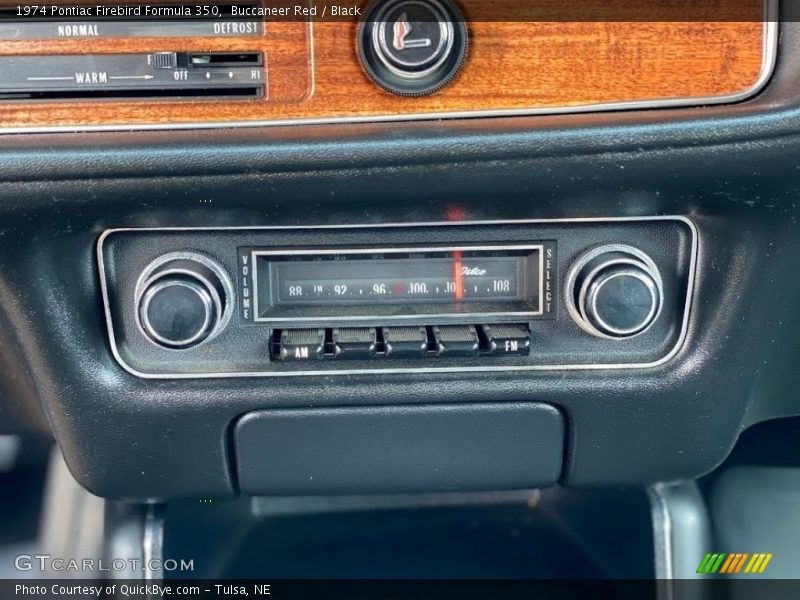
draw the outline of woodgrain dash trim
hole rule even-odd
[[[265,36],[253,38],[149,38],[133,39],[0,41],[0,55],[181,51],[261,50],[267,55],[270,98],[241,100],[33,102],[0,102],[0,132],[68,131],[232,127],[341,122],[390,121],[488,116],[511,116],[719,104],[744,100],[759,92],[773,72],[778,39],[777,0],[719,0],[700,4],[708,6],[708,18],[694,22],[469,22],[470,52],[464,67],[453,83],[434,95],[417,98],[397,97],[376,87],[361,70],[355,47],[357,22],[268,23]],[[752,2],[752,19],[744,21],[710,20],[731,1],[740,7],[743,1]],[[681,4],[697,0],[671,0],[678,11]],[[540,5],[564,0],[538,0]]]

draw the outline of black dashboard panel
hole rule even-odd
[[[559,481],[569,485],[601,485],[671,480],[703,474],[722,462],[742,429],[756,422],[799,413],[794,381],[800,352],[798,262],[800,115],[797,100],[800,33],[791,16],[782,25],[777,75],[758,99],[726,107],[541,118],[471,120],[232,131],[111,133],[3,136],[0,140],[0,371],[4,403],[30,423],[34,399],[39,399],[74,476],[93,492],[111,497],[146,500],[234,495],[239,489],[232,467],[231,427],[241,416],[253,411],[346,407],[441,405],[541,403],[556,407],[566,422],[565,458]],[[486,221],[601,217],[649,217],[684,214],[697,228],[698,259],[686,338],[670,361],[652,368],[491,373],[377,373],[302,377],[146,380],[124,371],[109,347],[96,254],[99,237],[111,228],[340,226],[449,221]]]

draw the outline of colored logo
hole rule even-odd
[[[764,572],[773,556],[773,553],[707,553],[697,568],[696,573],[707,574],[760,574]]]
[[[412,31],[413,27],[409,21],[406,13],[403,13],[393,26],[394,37],[393,38],[393,46],[397,51],[408,49],[430,47],[432,43],[431,39],[427,38],[411,39],[406,38]]]

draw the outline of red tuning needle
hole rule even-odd
[[[461,251],[454,251],[453,255],[454,257],[454,272],[455,294],[455,298],[459,300],[463,299],[463,279],[462,270]]]

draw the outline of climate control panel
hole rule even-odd
[[[678,217],[387,226],[109,230],[97,243],[101,282],[112,351],[122,366],[139,377],[190,377],[324,375],[371,371],[549,370],[653,367],[669,359],[680,347],[687,328],[697,250],[695,225]]]

